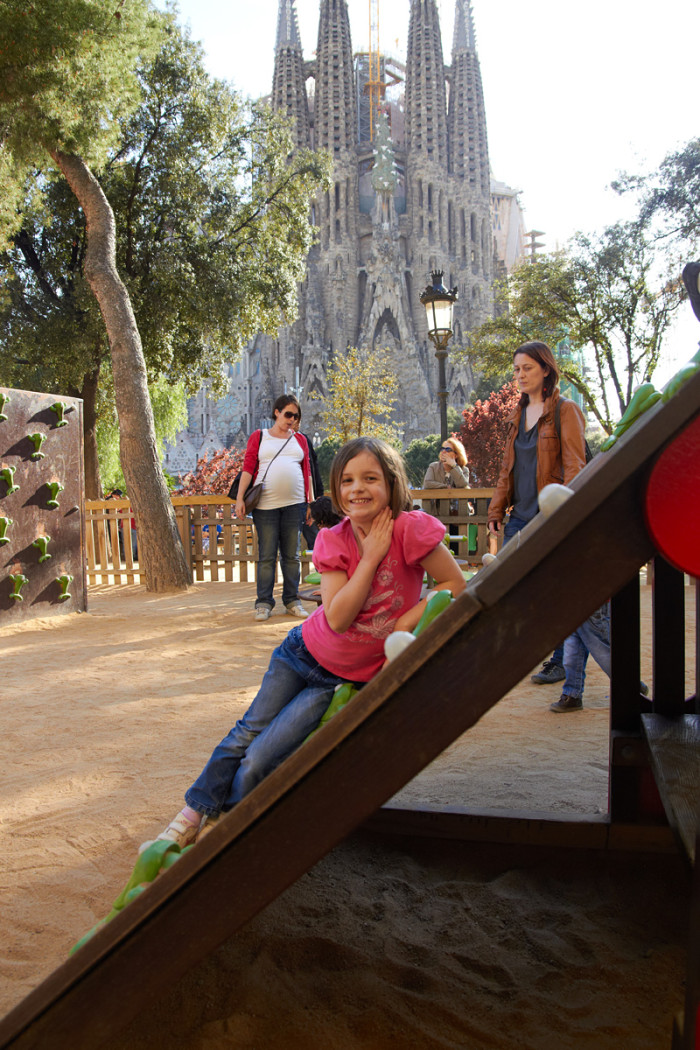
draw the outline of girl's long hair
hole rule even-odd
[[[349,441],[339,449],[332,462],[330,474],[330,485],[332,501],[337,511],[344,516],[346,512],[342,505],[340,497],[340,481],[347,464],[360,453],[367,452],[374,456],[379,462],[390,493],[390,506],[394,520],[403,511],[412,510],[412,504],[408,480],[403,462],[397,451],[382,439],[370,437],[359,437]]]
[[[559,382],[559,368],[552,352],[548,345],[539,341],[531,341],[523,344],[516,349],[513,354],[513,361],[516,355],[523,353],[535,361],[544,369],[549,370],[543,381],[543,400],[551,397]],[[529,397],[524,393],[521,397],[521,404],[527,404]]]

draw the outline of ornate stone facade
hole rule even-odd
[[[274,108],[294,118],[297,146],[327,149],[333,156],[333,185],[311,207],[319,241],[309,255],[306,279],[300,287],[299,319],[272,339],[261,335],[250,344],[242,370],[246,378],[229,407],[236,413],[219,433],[250,432],[269,416],[273,400],[285,390],[294,390],[302,403],[304,432],[323,436],[320,400],[327,391],[327,370],[334,357],[352,346],[371,347],[389,357],[400,384],[394,419],[404,424],[404,442],[439,431],[436,361],[419,296],[434,269],[445,270],[445,285],[458,288],[452,347],[463,344],[469,330],[491,314],[494,252],[485,112],[470,0],[457,0],[451,66],[444,63],[436,0],[411,0],[406,67],[382,57],[380,69],[386,87],[380,120],[373,123],[374,141],[370,141],[366,91],[368,55],[353,56],[347,0],[321,0],[315,60],[304,62],[294,0],[280,0],[271,102]],[[456,365],[450,355],[447,368],[448,402],[461,410],[474,384],[468,367]]]

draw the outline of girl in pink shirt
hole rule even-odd
[[[403,460],[391,446],[375,438],[356,438],[341,448],[332,463],[330,484],[333,503],[345,517],[339,524],[320,533],[314,548],[314,563],[321,574],[322,605],[302,624],[292,629],[274,653],[258,693],[248,710],[216,748],[199,777],[185,794],[186,805],[158,838],[176,841],[183,847],[195,841],[205,821],[229,810],[295,749],[318,724],[339,685],[348,680],[360,684],[369,680],[384,664],[384,639],[394,630],[410,631],[417,625],[427,602],[420,595],[424,571],[436,580],[434,590],[450,590],[455,597],[465,588],[464,578],[449,549],[442,543],[446,530],[438,520],[422,511],[413,511]]]

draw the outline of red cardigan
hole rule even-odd
[[[262,437],[262,430],[256,430],[249,438],[246,449],[242,470],[252,475],[251,485],[255,483],[258,471],[258,459],[259,449]],[[309,453],[307,441],[303,434],[295,433],[294,435],[303,452],[302,471],[307,502],[312,502],[312,490]]]

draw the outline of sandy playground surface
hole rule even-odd
[[[610,856],[383,838],[360,832],[338,847],[239,933],[153,1005],[151,1016],[133,1025],[102,1050],[257,1050],[458,1048],[465,1050],[668,1049],[673,1015],[681,1007],[688,886],[683,868],[674,855]],[[294,623],[278,605],[270,621],[257,625],[252,618],[254,584],[196,584],[186,595],[148,595],[143,587],[91,588],[88,613],[0,626],[0,707],[3,727],[0,799],[0,901],[2,909],[0,1013],[6,1012],[63,961],[70,946],[102,916],[129,876],[139,842],[159,831],[181,805],[181,796],[215,745],[253,698],[273,648]],[[607,810],[608,681],[591,665],[583,712],[561,716],[547,711],[559,687],[537,687],[526,680],[396,797],[408,804],[592,814]],[[650,651],[644,645],[642,675],[651,682]],[[693,627],[693,590],[687,587],[688,631]],[[643,587],[643,607],[648,629],[648,590]]]

